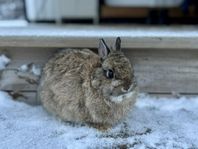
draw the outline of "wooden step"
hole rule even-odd
[[[42,25],[38,26],[31,25],[28,27],[16,27],[0,28],[0,46],[3,47],[79,47],[94,48],[98,47],[98,38],[105,38],[108,42],[112,43],[115,39],[116,36],[120,36],[122,39],[122,48],[152,48],[159,49],[163,48],[186,49],[198,49],[198,28],[193,26],[189,26],[177,27],[179,26],[171,27],[149,27],[127,26],[86,26],[88,25],[82,26],[75,25],[59,26]]]

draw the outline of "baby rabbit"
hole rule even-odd
[[[124,117],[134,104],[138,93],[133,73],[133,69],[130,62],[121,51],[121,39],[118,37],[115,44],[115,49],[110,49],[102,38],[99,43],[98,55],[88,49],[79,50],[75,49],[67,49],[62,51],[49,60],[44,67],[38,91],[38,96],[46,110],[51,113],[59,117],[64,121],[86,123],[108,128],[112,126]]]

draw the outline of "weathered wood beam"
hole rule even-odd
[[[116,36],[120,36],[122,39],[122,48],[145,48],[160,49],[164,48],[179,49],[198,49],[198,28],[193,26],[177,27],[150,27],[124,26],[120,27],[120,26],[115,27],[109,26],[80,26],[76,25],[72,26],[71,25],[61,26],[52,26],[46,25],[35,26],[31,25],[28,27],[16,27],[0,28],[0,47],[73,47],[90,48],[94,48],[98,47],[98,38],[105,38],[109,43],[113,44]]]

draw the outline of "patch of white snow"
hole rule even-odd
[[[0,91],[0,140],[1,148],[11,148],[23,149],[27,148],[32,149],[36,148],[41,149],[67,148],[68,149],[85,149],[89,148],[93,149],[98,148],[152,148],[167,149],[178,148],[187,149],[191,148],[195,149],[198,148],[198,97],[182,97],[178,99],[174,98],[159,98],[159,99],[141,94],[135,106],[129,114],[127,118],[104,133],[86,125],[74,124],[60,121],[46,112],[41,106],[37,106],[33,107],[13,100],[7,93]]]
[[[4,68],[10,63],[10,59],[3,54],[1,55],[0,56],[0,70],[6,69]]]
[[[35,65],[34,63],[32,66],[32,73],[37,76],[40,76],[41,74],[41,68],[40,67]]]

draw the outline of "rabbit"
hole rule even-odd
[[[42,75],[38,91],[38,97],[46,110],[54,115],[59,117],[62,120],[77,123],[86,123],[92,126],[97,126],[107,128],[111,127],[123,119],[127,114],[134,104],[136,100],[138,92],[138,88],[135,81],[134,70],[128,58],[126,58],[121,50],[121,41],[120,37],[116,37],[115,47],[110,49],[105,42],[104,39],[100,39],[99,43],[98,54],[95,53],[88,49],[67,49],[63,50],[57,54],[47,62],[43,69]]]

